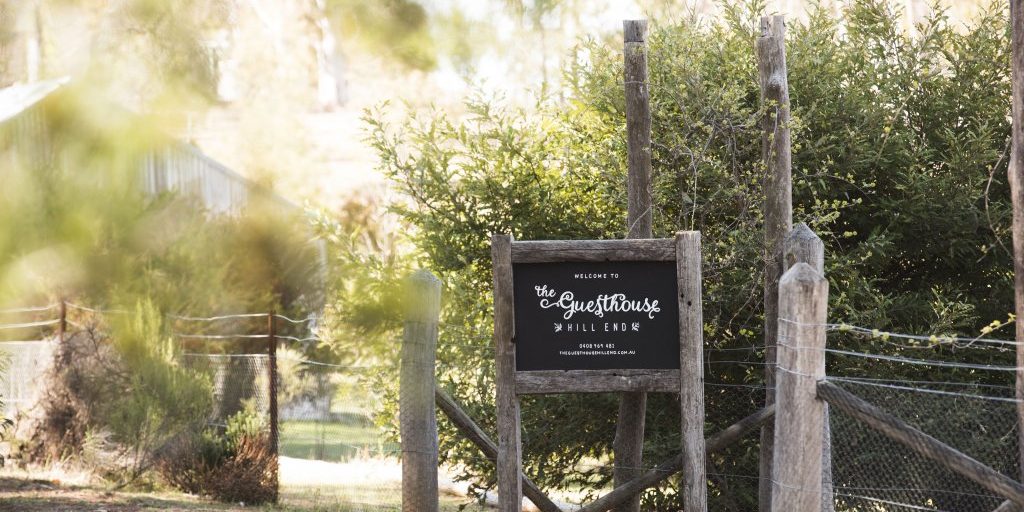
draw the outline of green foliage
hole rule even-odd
[[[330,334],[328,342],[321,345],[313,355],[320,361],[351,363],[389,353],[395,329],[401,326],[402,297],[401,279],[410,272],[412,262],[402,254],[408,238],[403,230],[377,201],[356,197],[347,202],[341,211],[329,214],[322,212],[314,221],[318,236],[327,242],[331,256],[328,288],[333,292],[326,304],[323,317],[324,330]],[[360,343],[349,343],[357,338]]]
[[[141,194],[141,170],[148,154],[165,149],[171,141],[153,128],[155,120],[116,110],[99,112],[94,98],[104,93],[85,87],[70,87],[45,99],[26,122],[11,121],[0,127],[0,150],[15,163],[4,170],[7,185],[0,192],[0,223],[8,227],[0,236],[0,301],[43,302],[58,294],[97,305],[133,305],[140,299],[152,299],[163,312],[206,313],[271,310],[303,316],[322,303],[319,259],[307,220],[254,193],[246,214],[238,218],[212,215],[191,199],[170,194],[152,199]],[[20,126],[32,126],[27,134]]]
[[[328,5],[328,13],[340,27],[343,35],[356,34],[364,45],[374,53],[383,54],[412,69],[431,70],[436,66],[435,43],[430,32],[428,11],[417,0],[387,0],[376,2],[366,2],[358,0],[332,0]]]
[[[213,398],[212,387],[206,379],[179,366],[176,356],[179,351],[176,342],[162,330],[162,316],[151,303],[140,303],[129,318],[116,323],[111,337],[117,356],[110,366],[100,366],[86,385],[94,395],[89,405],[92,428],[102,429],[110,433],[113,441],[125,448],[130,478],[137,478],[152,465],[154,453],[180,432],[196,428],[211,412]]]
[[[1005,176],[1009,103],[1008,65],[1008,48],[1006,11],[993,8],[965,27],[953,27],[939,10],[924,20],[913,37],[900,30],[896,5],[883,0],[857,0],[838,22],[826,8],[812,7],[808,22],[789,22],[787,47],[794,147],[793,178],[795,221],[807,223],[826,243],[831,319],[896,331],[922,333],[977,332],[1012,309],[1012,267],[1007,249],[1010,205]],[[412,115],[396,127],[385,124],[383,112],[369,115],[371,141],[381,157],[381,166],[408,200],[393,207],[413,228],[412,237],[428,268],[441,273],[446,284],[439,359],[439,379],[488,431],[494,427],[489,234],[510,232],[518,239],[621,238],[625,231],[625,132],[621,48],[591,41],[580,46],[587,63],[565,70],[571,93],[532,118],[485,100],[468,102],[469,118],[457,124],[440,114]],[[724,5],[720,20],[655,27],[649,38],[650,93],[653,116],[654,235],[662,238],[682,229],[699,229],[703,236],[708,433],[754,410],[763,397],[720,385],[759,385],[763,379],[760,352],[741,356],[748,364],[726,363],[762,341],[762,215],[761,106],[754,56],[754,20],[766,9],[761,1]],[[526,398],[522,410],[524,456],[529,475],[545,487],[598,489],[610,481],[610,454],[617,398],[608,396]],[[651,396],[644,460],[655,464],[678,451],[678,411],[669,397]],[[840,335],[832,344],[855,350],[1007,364],[1004,352],[951,352],[946,348],[909,349],[874,339]],[[492,467],[449,426],[443,427],[441,445],[444,460],[458,462],[481,486],[493,485]],[[831,361],[830,373],[872,377],[929,379],[931,370],[848,358]],[[756,475],[756,447],[749,442],[710,462],[718,473]],[[679,506],[672,486],[645,493],[646,510],[675,510]],[[730,481],[731,497],[741,510],[755,507],[756,487],[746,481]],[[956,375],[943,368],[943,378],[995,381],[1013,376]],[[724,507],[722,488],[712,491],[713,509]]]
[[[262,434],[268,430],[267,417],[256,410],[255,406],[250,403],[245,408],[228,419],[224,436],[226,451],[230,454],[236,454],[243,439],[247,437],[255,437]]]

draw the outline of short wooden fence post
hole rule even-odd
[[[268,381],[269,423],[270,437],[269,442],[274,464],[273,470],[274,502],[277,501],[279,489],[279,433],[277,392],[278,388],[277,359],[277,335],[276,312],[272,309],[268,314]]]
[[[825,405],[817,396],[816,383],[825,377],[825,352],[828,287],[827,280],[809,264],[801,262],[791,267],[780,280],[779,295],[779,344],[776,380],[776,407],[772,477],[772,512],[808,512],[822,509],[822,459]]]
[[[824,243],[805,223],[799,223],[787,234],[783,242],[783,271],[787,270],[799,262],[807,263],[824,276]],[[833,494],[831,452],[831,436],[828,405],[826,402],[824,416],[822,462],[822,512],[834,512],[835,507]]]
[[[64,344],[67,331],[67,304],[66,300],[62,298],[59,304],[58,340],[58,344],[62,345]]]
[[[62,297],[59,304],[59,320],[57,326],[57,351],[59,364],[64,368],[70,363],[70,351],[66,345],[67,333],[67,301]]]
[[[438,479],[438,439],[435,406],[435,367],[441,292],[441,281],[428,271],[421,269],[411,276],[408,288],[407,306],[401,359],[399,415],[402,457],[402,512],[437,512],[439,508]]]

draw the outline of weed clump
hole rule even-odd
[[[225,429],[209,428],[197,434],[185,434],[175,439],[160,456],[156,468],[161,477],[171,486],[188,493],[209,497],[224,502],[258,504],[277,501],[277,461],[265,422],[250,405],[230,418]]]

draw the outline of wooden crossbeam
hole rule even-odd
[[[671,392],[678,393],[680,389],[680,370],[542,370],[540,371],[516,371],[515,376],[516,393],[520,395],[531,394],[582,393],[611,392]]]
[[[683,454],[679,454],[585,506],[576,512],[605,512],[627,501],[641,491],[659,484],[684,468]],[[434,394],[438,406],[466,438],[479,448],[489,460],[497,461],[497,446],[456,402],[453,398],[441,389],[437,389]],[[768,406],[740,420],[707,439],[705,443],[705,452],[709,454],[721,451],[733,444],[750,432],[758,428],[774,416],[774,406]],[[523,493],[543,512],[562,512],[560,508],[544,494],[542,490],[526,476],[521,474]]]
[[[468,439],[482,451],[486,457],[493,462],[497,462],[498,447],[457,403],[446,393],[440,389],[436,389],[435,398],[438,406],[459,430]],[[523,494],[543,512],[562,512],[560,508],[546,496],[542,490],[525,475],[520,474],[523,490]]]
[[[657,485],[683,469],[685,461],[683,454],[679,454],[636,478],[614,489],[600,498],[581,508],[576,512],[605,512],[625,502],[638,493],[646,489]],[[740,420],[709,438],[705,442],[705,453],[709,454],[718,452],[733,444],[750,432],[756,429],[769,420],[773,418],[775,410],[774,405],[770,405]]]

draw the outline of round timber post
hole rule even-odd
[[[427,270],[419,270],[410,277],[407,289],[407,303],[401,359],[399,411],[402,458],[402,512],[437,512],[439,507],[438,482],[438,440],[436,416],[434,404],[435,388],[435,368],[441,293],[441,281]]]
[[[817,397],[817,382],[825,378],[825,353],[828,287],[828,281],[809,264],[801,262],[796,264],[783,275],[779,287],[779,344],[776,386],[774,445],[772,476],[772,512],[814,511],[822,508],[822,460],[825,408],[825,402]]]
[[[651,139],[651,119],[646,39],[647,20],[623,20],[624,60],[624,86],[627,135],[627,238],[652,238],[653,217],[651,182],[652,168]],[[645,392],[630,392],[621,394],[615,437],[613,441],[614,463],[613,485],[620,486],[642,474],[642,459],[647,397]],[[616,507],[616,512],[640,512],[640,495],[636,494],[629,502]]]

